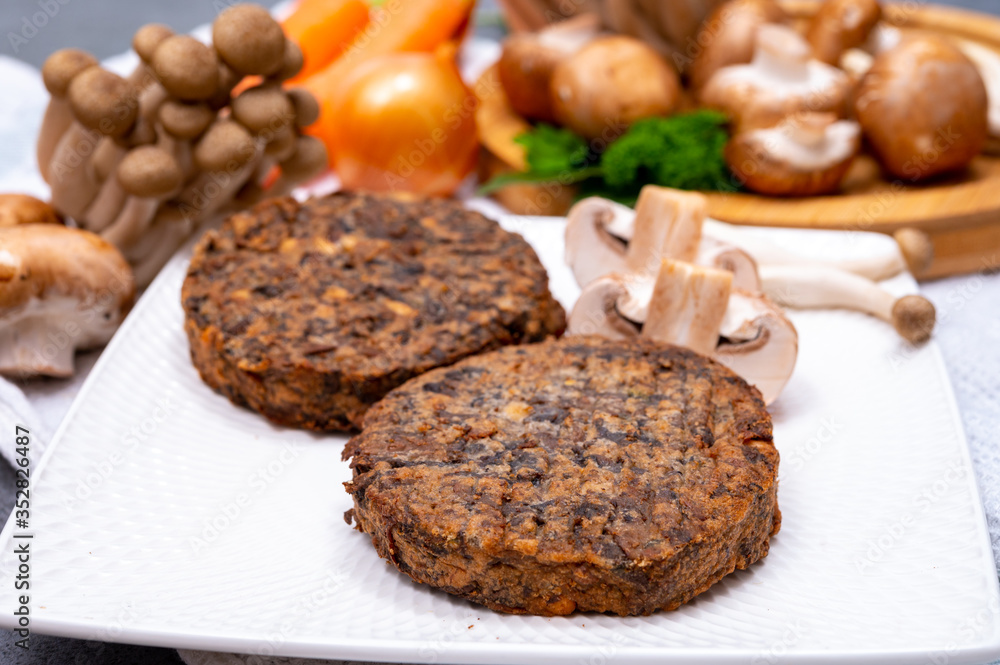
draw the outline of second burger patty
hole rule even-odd
[[[497,347],[541,340],[565,329],[565,312],[549,293],[547,274],[531,247],[518,235],[506,232],[494,222],[454,201],[416,199],[409,197],[341,193],[300,203],[290,198],[271,200],[229,218],[218,231],[208,233],[196,248],[181,295],[193,363],[208,385],[280,424],[315,430],[346,430],[359,427],[366,410],[391,389],[424,372]]]

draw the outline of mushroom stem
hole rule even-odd
[[[780,79],[791,82],[801,82],[809,79],[808,65],[810,53],[807,43],[789,28],[775,24],[764,24],[758,30],[757,39],[752,64]]]
[[[758,266],[819,266],[849,272],[874,281],[881,281],[892,277],[905,270],[907,266],[898,248],[892,247],[890,251],[860,258],[844,259],[828,259],[805,256],[785,249],[779,245],[762,237],[757,233],[714,220],[707,220],[705,226],[706,239],[732,244],[744,250],[751,256]]]
[[[51,97],[43,119],[36,148],[37,163],[44,181],[49,182],[49,168],[59,142],[74,122],[73,112],[67,97],[69,87],[73,79],[84,70],[97,65],[96,59],[86,52],[76,49],[63,49],[52,54],[44,63],[42,69],[43,82]]]
[[[27,376],[39,374],[60,378],[73,376],[75,348],[72,344],[61,345],[47,344],[46,335],[51,335],[53,330],[52,323],[53,311],[64,310],[64,315],[68,320],[74,315],[77,303],[71,299],[50,299],[44,309],[37,300],[31,303],[21,312],[8,318],[0,329],[0,375]]]
[[[765,294],[780,304],[798,308],[845,308],[864,312],[892,324],[899,334],[909,341],[916,343],[925,341],[930,337],[935,321],[935,311],[933,305],[922,296],[906,296],[899,298],[889,293],[870,280],[844,271],[825,267],[807,266],[766,266],[761,266],[760,275]]]
[[[642,331],[644,336],[686,347],[703,354],[711,354],[718,344],[720,327],[726,311],[732,285],[732,273],[668,259],[664,259],[655,283]]]
[[[50,167],[54,154],[61,139],[68,131],[74,120],[71,109],[67,101],[56,97],[52,97],[44,114],[36,148],[37,163],[43,179],[46,183],[50,183]]]
[[[796,114],[789,117],[786,122],[791,138],[797,143],[810,148],[817,148],[823,145],[827,138],[827,129],[837,121],[836,115],[831,113],[806,113],[804,114]]]
[[[101,138],[99,133],[85,128],[74,121],[57,146],[48,170],[52,204],[54,208],[64,215],[77,219],[83,219],[87,208],[98,194],[99,183],[90,158]]]
[[[180,247],[195,228],[194,220],[186,218],[177,207],[169,205],[161,206],[144,236],[124,253],[133,267],[137,287],[146,287],[166,263]]]
[[[693,262],[697,254],[706,208],[706,200],[701,194],[647,185],[641,191],[636,207],[634,229],[627,253],[626,266],[629,272],[654,274],[659,270],[663,259],[668,258],[680,261]]]

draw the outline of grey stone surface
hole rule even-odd
[[[0,53],[18,58],[39,68],[51,51],[70,46],[81,48],[103,58],[120,53],[130,48],[131,36],[138,27],[148,22],[163,22],[182,33],[209,21],[234,0],[1,0],[0,5]],[[183,663],[174,650],[83,641],[32,634],[30,650],[25,651],[14,646],[14,636],[6,631],[0,631],[0,663],[15,665],[177,665]],[[13,504],[14,474],[7,464],[0,462],[0,514],[5,520]],[[949,0],[942,3],[1000,15],[1000,0]],[[481,2],[481,11],[491,12],[495,6],[494,0]],[[494,26],[479,31],[491,37],[500,33]]]

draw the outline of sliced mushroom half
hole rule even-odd
[[[706,212],[705,198],[700,194],[647,185],[643,189],[635,210],[609,200],[595,197],[582,200],[570,210],[565,235],[565,258],[579,285],[585,286],[598,277],[619,272],[655,277],[663,259],[680,260],[734,272],[734,285],[754,291],[758,282],[753,259],[738,248],[723,242],[705,242],[701,234]]]

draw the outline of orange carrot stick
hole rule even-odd
[[[303,0],[282,24],[287,37],[297,43],[303,52],[305,63],[303,69],[291,82],[300,81],[323,69],[341,55],[368,24],[370,20],[370,6],[365,0]]]

